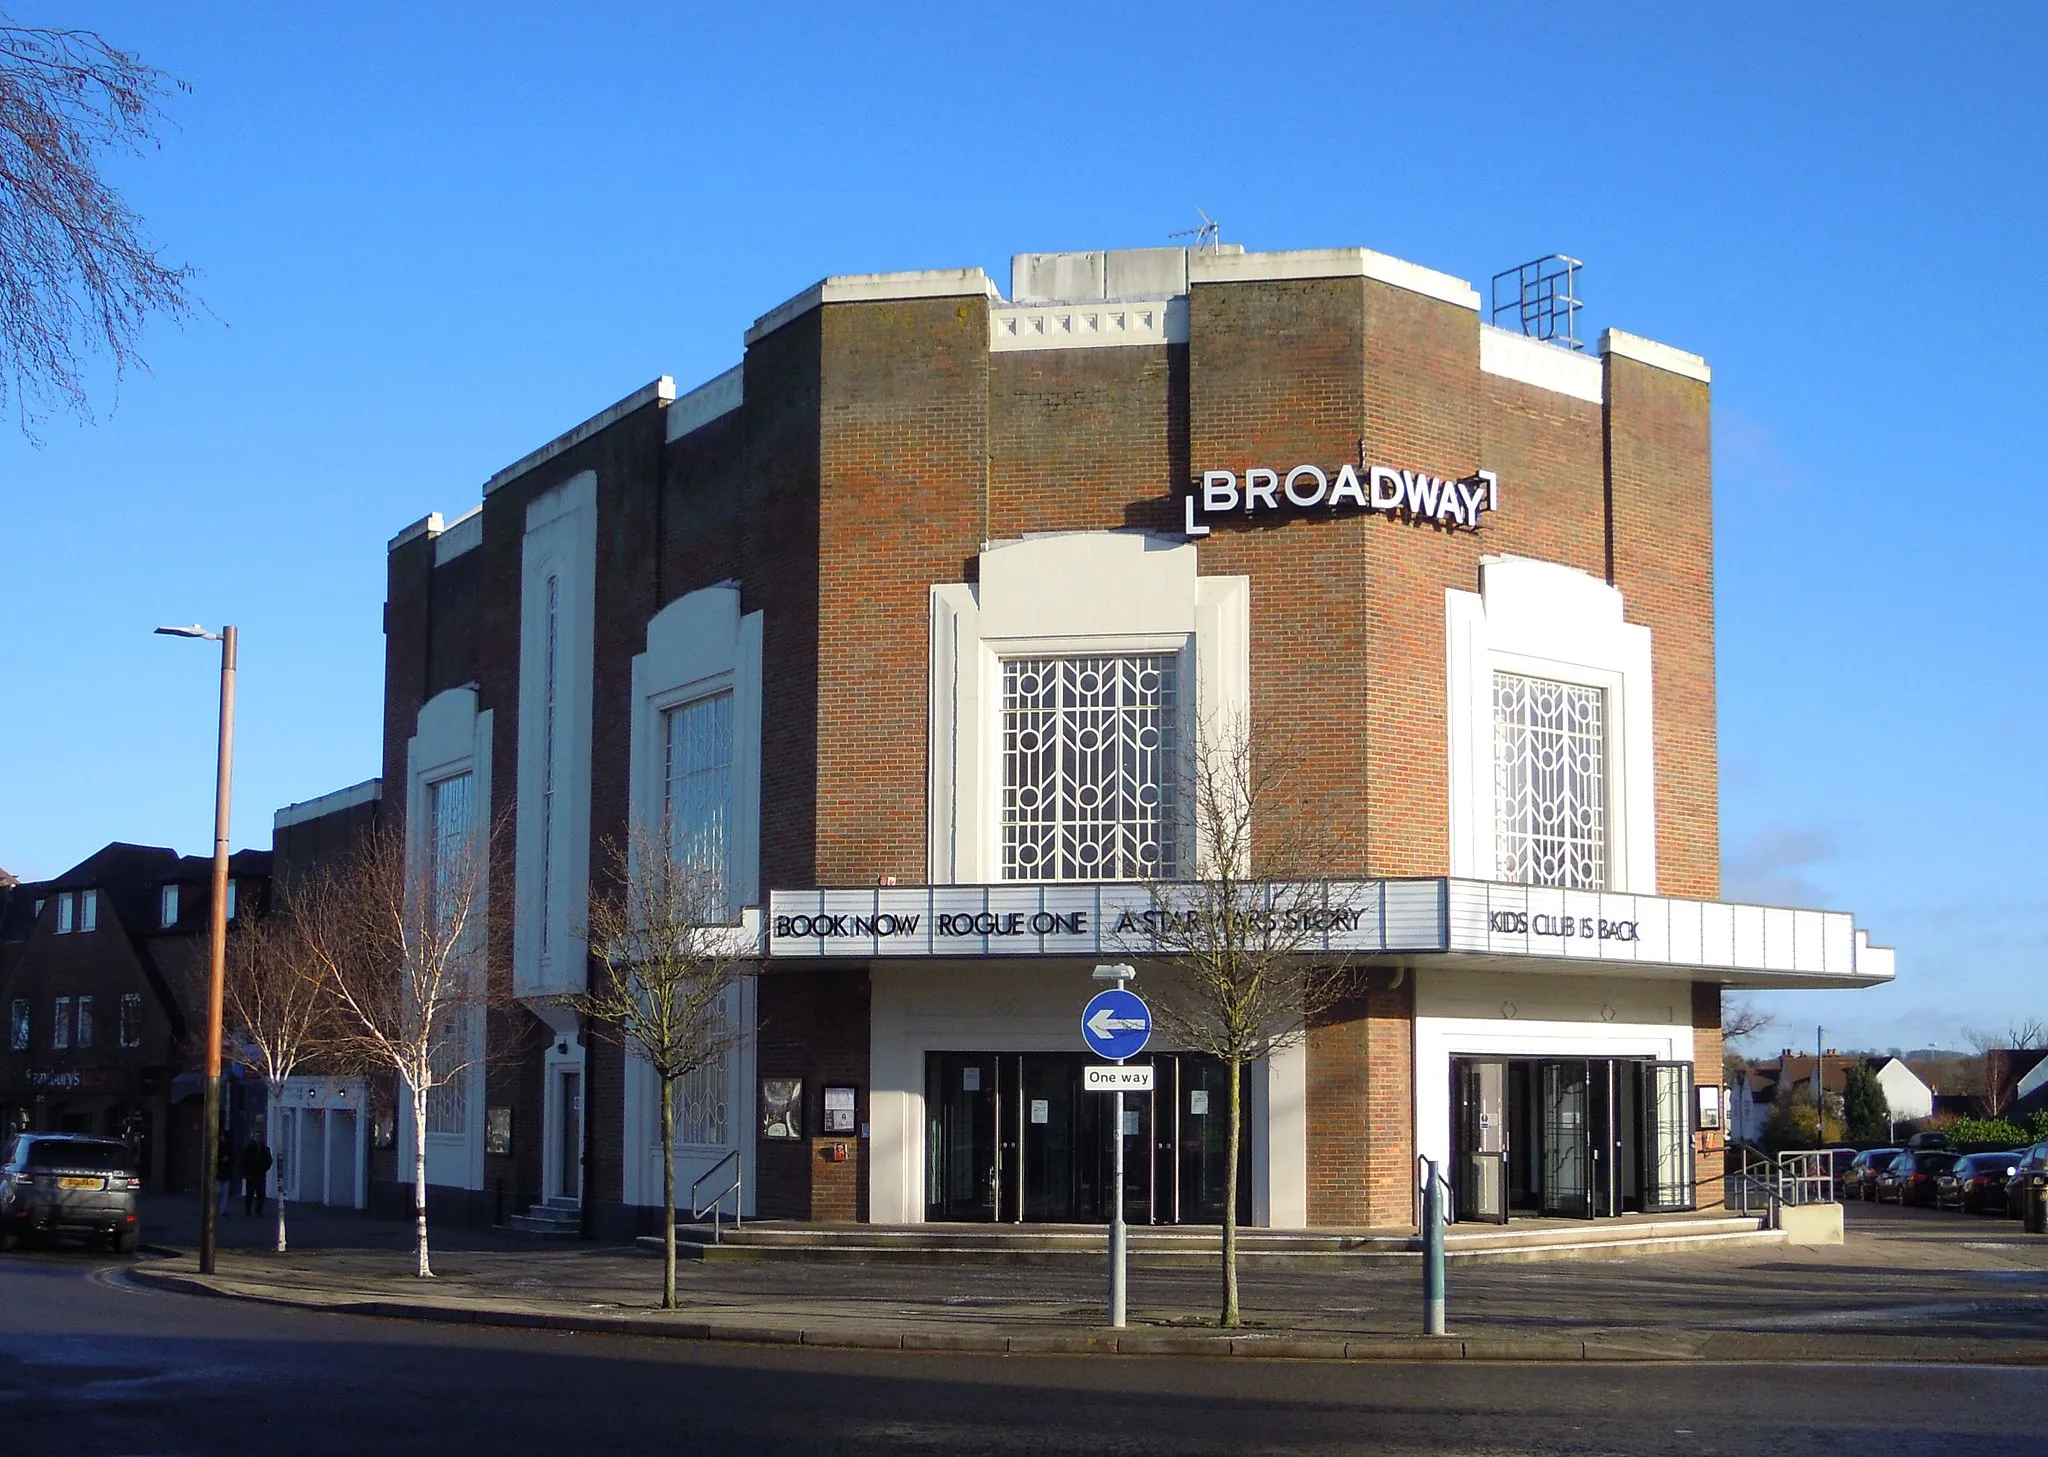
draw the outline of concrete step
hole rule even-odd
[[[581,1232],[581,1209],[571,1201],[549,1200],[530,1206],[526,1213],[511,1216],[504,1227],[513,1232],[545,1238],[577,1238]]]

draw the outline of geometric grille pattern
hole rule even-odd
[[[1162,654],[1013,659],[1004,661],[1003,718],[1002,878],[1025,881],[1171,879],[1179,873],[1179,818],[1170,785],[1177,744],[1177,656]]]
[[[724,888],[730,886],[730,824],[733,807],[733,696],[728,690],[666,710],[664,714],[664,766],[663,809],[666,835],[672,860],[693,878],[680,887],[721,903],[704,909],[724,915]]]
[[[1494,674],[1496,879],[1503,882],[1588,889],[1604,889],[1606,880],[1604,695],[1600,690],[1506,673]]]

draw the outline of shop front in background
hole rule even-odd
[[[1452,1057],[1451,1092],[1455,1217],[1461,1221],[1506,1222],[1512,1213],[1595,1219],[1634,1212],[1673,1212],[1695,1208],[1692,1126],[1694,1097],[1692,1064],[1640,1058]]]
[[[939,1053],[926,1054],[926,1219],[933,1221],[1107,1223],[1113,1187],[1112,1095],[1083,1089],[1084,1053]],[[1162,1052],[1133,1060],[1154,1067],[1154,1091],[1124,1095],[1125,1219],[1134,1224],[1221,1223],[1227,1186],[1228,1082],[1224,1067],[1212,1057]],[[1249,1178],[1240,1178],[1238,1218],[1250,1220]]]

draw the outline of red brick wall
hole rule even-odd
[[[1653,633],[1659,893],[1672,896],[1715,900],[1719,894],[1718,768],[1715,687],[1712,506],[1708,386],[1690,379],[1610,354],[1606,360],[1608,476],[1614,539],[1612,580],[1624,595],[1630,620],[1648,626]]]
[[[1717,983],[1693,983],[1691,1001],[1696,1086],[1719,1086],[1723,1081],[1722,989]],[[1725,1158],[1727,1106],[1723,1102],[1723,1130],[1703,1130],[1695,1134],[1697,1202],[1701,1208],[1719,1206],[1724,1198],[1722,1179]]]

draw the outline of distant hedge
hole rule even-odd
[[[2025,1123],[2016,1123],[2002,1118],[1996,1119],[1967,1117],[1957,1119],[1944,1129],[1953,1145],[1970,1145],[1990,1149],[2019,1148],[2048,1138],[2048,1109],[2035,1112]]]

